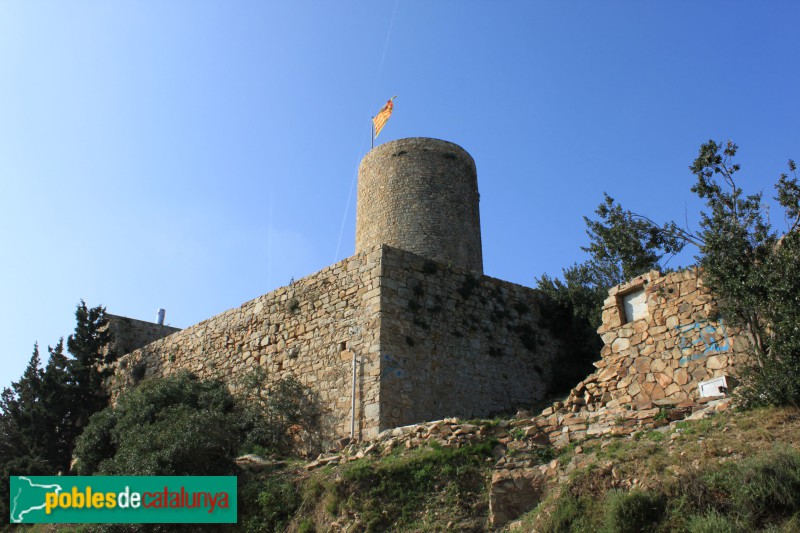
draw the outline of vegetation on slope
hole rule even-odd
[[[702,420],[684,421],[656,430],[638,432],[631,438],[605,437],[572,444],[543,459],[544,464],[555,464],[560,478],[550,480],[545,501],[509,529],[518,531],[575,532],[679,531],[694,532],[717,531],[796,531],[800,521],[800,414],[795,408],[765,408],[735,413],[721,413]],[[490,454],[495,442],[489,440],[459,449],[424,446],[413,450],[396,449],[381,459],[368,457],[307,472],[299,464],[288,464],[269,474],[259,488],[260,517],[273,516],[272,523],[251,521],[248,531],[417,531],[490,531],[488,500],[494,461]]]
[[[299,523],[308,523],[312,518],[321,532],[332,522],[353,524],[358,531],[430,531],[441,530],[448,527],[460,531],[484,531],[488,509],[486,493],[487,472],[493,461],[490,456],[494,442],[488,441],[458,449],[428,446],[401,453],[395,452],[381,459],[362,458],[337,468],[327,468],[313,475],[303,483],[303,513],[307,514]]]
[[[576,361],[588,362],[595,358],[597,311],[609,287],[661,264],[661,258],[688,243],[698,246],[698,261],[727,321],[743,328],[751,343],[752,365],[744,371],[738,397],[740,408],[785,404],[795,408],[757,410],[645,433],[634,439],[589,441],[560,450],[554,462],[565,479],[521,526],[544,531],[795,531],[800,529],[800,457],[797,450],[800,389],[800,192],[793,161],[775,186],[787,229],[774,228],[761,193],[745,195],[739,184],[736,144],[707,142],[690,168],[697,181],[692,189],[706,204],[697,234],[672,223],[661,225],[624,209],[607,196],[597,211],[600,221],[587,220],[590,260],[564,271],[564,282],[544,275],[538,283],[563,313],[574,316],[562,333],[571,339]],[[98,365],[112,361],[103,308],[87,309],[83,301],[76,312],[78,326],[66,345],[73,358],[65,357],[63,341],[49,349],[49,363],[42,369],[37,347],[22,378],[0,396],[0,512],[8,503],[8,477],[13,471],[40,475],[67,472],[76,437],[86,427],[76,451],[84,473],[149,474],[231,472],[240,476],[240,528],[250,531],[394,531],[485,530],[487,526],[487,489],[491,472],[490,441],[459,449],[425,448],[392,454],[380,460],[360,459],[309,476],[297,463],[257,474],[239,470],[232,462],[236,450],[287,451],[292,439],[288,431],[317,416],[306,410],[308,394],[298,383],[284,383],[263,395],[263,376],[255,376],[247,394],[233,399],[220,383],[198,381],[188,376],[146,383],[113,408],[91,415],[107,404]],[[169,443],[157,449],[136,445],[147,438]]]
[[[735,414],[721,414],[707,420],[680,422],[669,431],[650,431],[630,440],[610,439],[583,443],[583,454],[594,456],[592,461],[551,492],[547,500],[524,519],[522,529],[548,532],[589,531],[610,532],[645,531],[668,532],[672,531],[701,532],[797,531],[800,526],[800,453],[797,447],[800,430],[800,413],[795,409],[766,408]],[[633,487],[621,488],[634,481]]]

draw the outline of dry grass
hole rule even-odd
[[[651,498],[654,506],[664,505],[664,513],[652,526],[652,531],[709,531],[720,525],[722,531],[768,530],[773,531],[789,530],[800,521],[791,505],[770,510],[767,503],[758,508],[758,490],[770,491],[769,500],[774,500],[795,483],[795,460],[800,461],[800,410],[789,408],[764,408],[740,413],[724,412],[703,420],[679,422],[672,427],[638,433],[629,439],[596,439],[582,443],[583,455],[595,455],[594,464],[575,471],[568,481],[553,489],[547,500],[524,519],[523,530],[560,531],[578,531],[592,529],[599,531],[622,531],[614,523],[614,518],[647,506],[640,503]],[[765,479],[782,478],[772,488]],[[741,509],[753,505],[748,513],[742,514]],[[739,481],[732,485],[727,482],[731,479]]]

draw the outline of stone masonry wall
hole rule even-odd
[[[544,294],[532,289],[442,264],[402,250],[386,247],[381,282],[381,429],[451,416],[472,417],[492,415],[521,406],[527,407],[547,395],[554,365],[568,363],[558,360],[560,345],[547,330],[538,326]]]
[[[107,314],[109,321],[109,325],[114,337],[113,349],[120,355],[129,353],[148,344],[177,332],[181,329],[173,327],[111,314]]]
[[[698,383],[715,377],[733,374],[736,363],[743,358],[743,341],[719,314],[711,293],[703,284],[697,270],[691,269],[665,275],[652,271],[612,289],[604,304],[602,325],[597,331],[603,338],[602,360],[594,364],[599,370],[596,390],[588,399],[587,403],[608,393],[611,405],[652,401],[668,398],[679,400],[699,397]],[[627,321],[622,303],[623,296],[642,289],[646,300],[646,310],[641,318]]]
[[[473,159],[462,147],[446,141],[427,138],[407,138],[384,143],[371,150],[363,159],[359,168],[356,223],[356,252],[381,244],[385,244],[425,256],[431,259],[479,273],[483,272],[478,189],[476,167]]]
[[[327,437],[349,436],[353,355],[357,357],[356,438],[369,438],[380,431],[400,425],[447,416],[484,416],[531,404],[547,395],[561,345],[547,330],[538,326],[544,295],[534,290],[443,264],[383,244],[356,255],[319,272],[129,353],[117,362],[111,389],[117,393],[147,377],[170,375],[185,369],[202,378],[221,378],[235,391],[245,375],[258,366],[265,368],[271,380],[291,375],[314,390],[327,414],[323,430]]]
[[[654,270],[610,290],[603,309],[603,323],[598,332],[603,338],[602,360],[594,363],[598,370],[576,385],[565,400],[545,409],[526,433],[532,436],[540,435],[546,440],[561,445],[591,436],[606,434],[627,435],[639,428],[663,425],[680,418],[715,397],[699,398],[699,383],[719,376],[736,376],[738,367],[746,358],[746,340],[736,329],[730,326],[720,317],[711,293],[703,284],[698,270],[693,269],[662,275]],[[635,296],[640,290],[638,318],[628,317],[624,305],[626,297]]]
[[[328,436],[349,435],[353,351],[362,356],[357,410],[357,435],[377,433],[380,371],[378,361],[380,248],[373,248],[335,264],[319,272],[250,301],[133,352],[118,361],[112,388],[118,392],[144,377],[172,375],[183,368],[202,378],[221,378],[234,390],[248,372],[259,366],[266,370],[270,379],[293,376],[314,390],[326,414],[323,429]]]

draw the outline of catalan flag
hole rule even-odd
[[[376,138],[388,120],[392,113],[393,109],[393,101],[397,96],[392,96],[383,107],[375,117],[373,117],[374,132],[373,139]]]

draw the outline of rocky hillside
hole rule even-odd
[[[728,398],[703,404],[681,407],[655,407],[635,425],[623,416],[607,433],[564,444],[546,431],[548,417],[521,414],[511,419],[464,421],[451,419],[390,430],[372,442],[347,445],[340,452],[324,454],[308,463],[249,465],[261,471],[261,514],[249,524],[254,528],[263,526],[292,531],[584,531],[594,529],[605,531],[796,531],[800,522],[800,412],[793,409],[771,409],[733,413]]]

